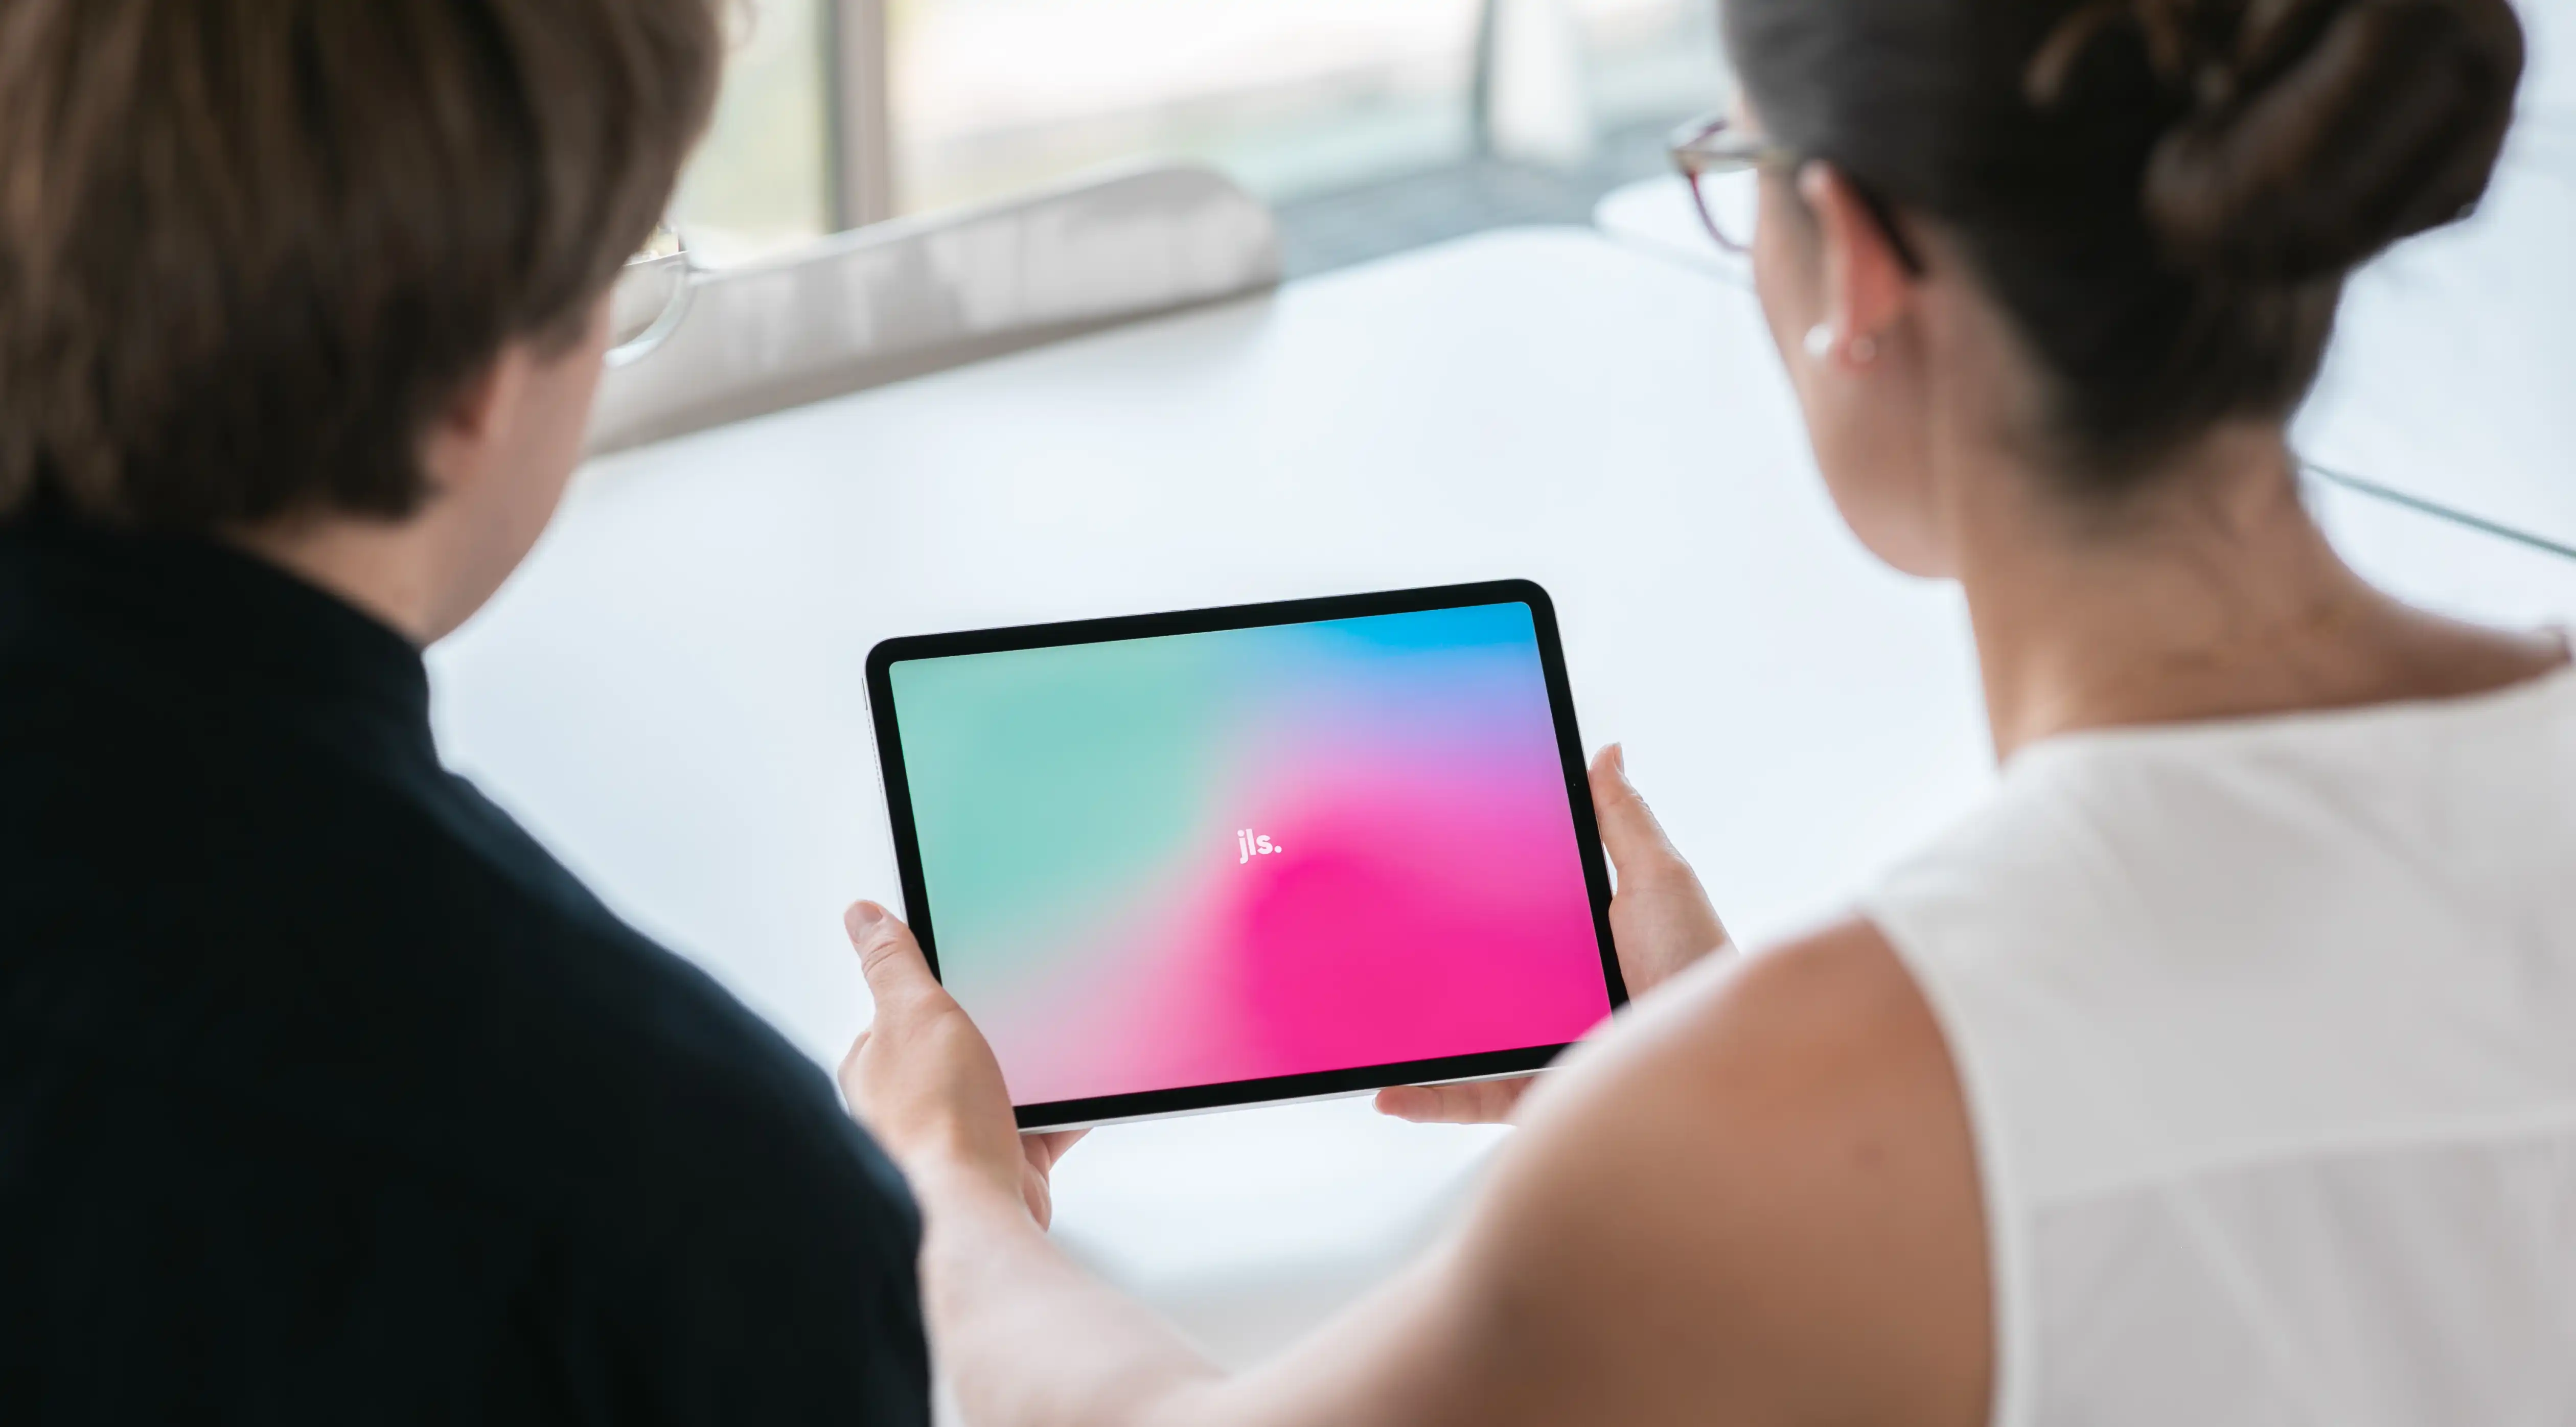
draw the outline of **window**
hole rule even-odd
[[[1103,163],[1131,158],[1196,159],[1213,163],[1272,200],[1462,155],[1470,148],[1469,101],[1479,0],[891,0],[888,36],[896,203],[909,212],[990,198]]]
[[[684,177],[673,208],[675,219],[703,259],[720,265],[788,248],[834,229],[829,161],[831,127],[824,42],[829,0],[750,0],[737,6],[724,86],[710,131]]]
[[[1570,0],[1582,38],[1585,69],[1596,122],[1608,129],[1643,123],[1672,124],[1719,105],[1731,87],[1723,69],[1716,0]]]
[[[1479,150],[1479,123],[1513,123],[1491,107],[1497,54],[1515,96],[1536,76],[1542,140],[1536,153],[1577,160],[1596,139],[1638,126],[1670,124],[1722,97],[1714,0],[737,0],[738,32],[713,130],[683,182],[675,213],[703,258],[720,263],[776,251],[856,221],[990,200],[1116,161],[1200,160],[1221,168],[1268,201],[1282,202],[1465,158]]]

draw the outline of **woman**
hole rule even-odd
[[[2317,373],[2344,275],[2389,244],[2465,212],[2488,184],[2522,65],[2520,28],[2496,0],[1732,0],[1727,27],[1748,103],[1691,152],[1762,171],[1755,277],[1833,495],[1856,533],[1899,569],[1960,582],[1970,604],[2003,782],[1992,803],[1817,932],[1752,957],[1704,956],[1724,935],[1612,762],[1595,771],[1607,839],[1622,874],[1617,926],[1640,1004],[1533,1092],[1479,1202],[1444,1247],[1305,1346],[1260,1371],[1224,1377],[1048,1246],[1044,1173],[1063,1143],[1018,1139],[991,1054],[890,917],[864,903],[850,915],[878,1014],[842,1072],[852,1102],[910,1173],[928,1218],[923,1263],[935,1342],[977,1423],[2463,1422],[2576,1420],[2576,901],[2576,681],[2563,640],[2469,628],[2405,609],[2341,565],[2301,506],[2284,428]],[[1486,1091],[1391,1094],[1386,1107],[1421,1118],[1478,1116]]]

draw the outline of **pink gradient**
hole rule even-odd
[[[1342,739],[1314,738],[1281,750],[1231,823],[1207,828],[1204,852],[1074,939],[1080,948],[1006,1004],[979,1013],[1000,1052],[1015,1102],[1032,1104],[1564,1043],[1580,1038],[1610,1012],[1580,860],[1552,743],[1537,749],[1497,746],[1364,757]],[[1231,829],[1248,825],[1277,840],[1279,855],[1242,862]]]

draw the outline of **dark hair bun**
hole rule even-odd
[[[2343,273],[2397,241],[2466,215],[2484,194],[2505,137],[2524,60],[2523,30],[2504,0],[2244,0],[2236,35],[2186,59],[2190,99],[2184,119],[2153,149],[2144,180],[2144,218],[2168,260],[2224,278],[2251,283],[2295,283]]]

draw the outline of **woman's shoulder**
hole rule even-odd
[[[1470,1255],[1490,1254],[1491,1288],[1509,1299],[1541,1294],[1570,1314],[1657,1330],[1604,1343],[1594,1367],[1674,1394],[1641,1404],[1751,1420],[1776,1413],[1968,1423],[1985,1421],[1992,1358],[1985,1220],[1966,1105],[1937,1020],[1879,930],[1853,919],[1749,957],[1702,967],[1643,1000],[1621,1027],[1529,1097],[1522,1136],[1499,1169],[1492,1207],[1470,1238]]]

